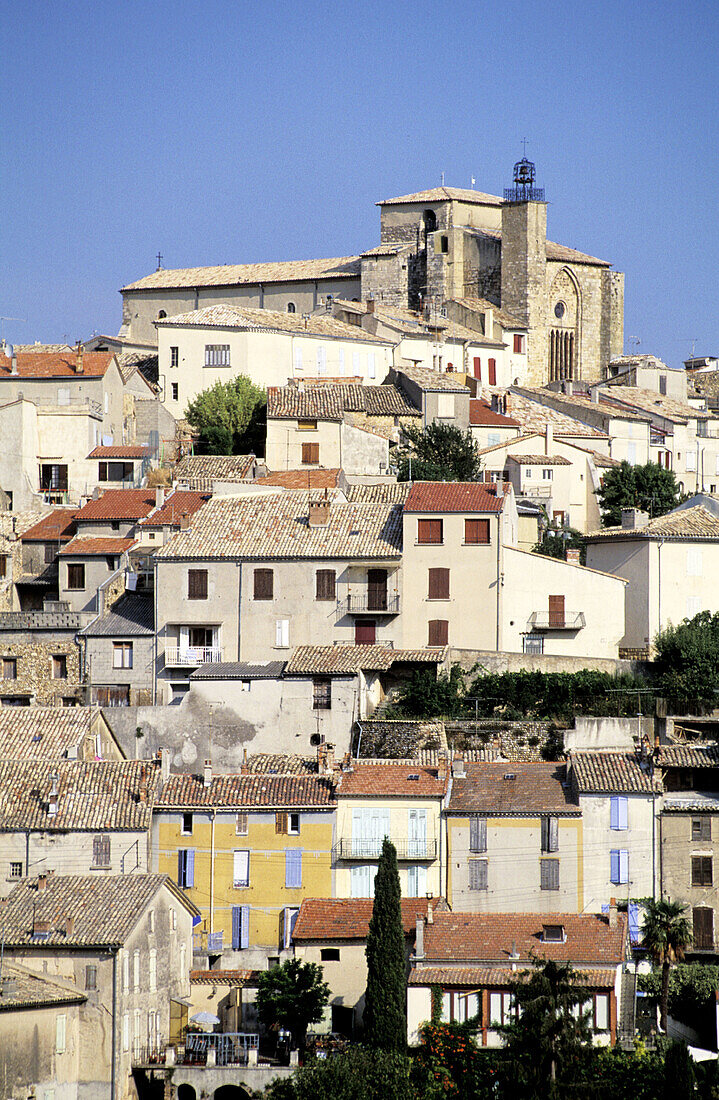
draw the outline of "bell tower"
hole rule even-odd
[[[527,344],[528,384],[542,386],[545,382],[547,355],[547,333],[546,326],[547,306],[546,205],[543,188],[536,187],[536,166],[525,156],[514,165],[513,186],[504,190],[504,201],[502,207],[501,298],[502,308],[517,317],[528,329]]]

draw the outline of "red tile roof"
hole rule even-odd
[[[41,352],[17,354],[17,376],[25,379],[36,378],[94,378],[103,377],[114,356],[113,352],[85,352],[83,358],[83,371],[80,375],[76,372],[77,352],[52,353]],[[0,355],[0,378],[11,377],[11,360],[5,355]]]
[[[486,401],[479,399],[471,399],[469,403],[470,414],[469,415],[469,421],[471,425],[484,426],[494,426],[508,428],[519,428],[521,424],[517,420],[492,410],[490,406]]]
[[[88,456],[88,459],[138,458],[143,458],[147,456],[149,452],[149,447],[140,445],[136,446],[125,445],[121,446],[98,446],[94,448]]]
[[[661,789],[659,777],[652,779],[649,768],[642,768],[637,754],[633,752],[572,751],[569,757],[572,781],[577,791],[581,793],[640,793],[649,795]]]
[[[141,489],[108,489],[95,500],[91,500],[81,509],[77,513],[78,521],[127,520],[138,520],[146,516],[154,509],[156,502],[155,490]]]
[[[131,538],[91,537],[75,537],[62,548],[59,552],[61,556],[98,556],[123,554],[135,544],[135,540]]]
[[[518,980],[523,980],[524,975],[528,973],[523,967],[519,970],[499,966],[481,967],[461,967],[449,966],[445,967],[424,966],[412,969],[407,983],[414,986],[439,985],[445,988],[449,987],[486,988],[506,988]],[[598,968],[593,970],[575,971],[579,982],[592,988],[607,989],[614,988],[616,981],[616,968]]]
[[[580,814],[579,806],[573,801],[569,784],[563,785],[566,781],[566,765],[553,763],[492,763],[478,762],[465,764],[466,778],[454,775],[448,812],[452,814],[478,813],[483,814],[520,815],[544,813],[565,814]]]
[[[231,970],[190,970],[190,984],[204,984],[238,986],[243,986],[257,979],[258,971],[243,969],[235,969]]]
[[[396,663],[425,663],[439,664],[443,662],[446,656],[446,646],[429,649],[405,650],[370,644],[359,645],[300,646],[295,650],[286,668],[286,675],[331,674],[346,675],[355,674],[362,669],[387,671]]]
[[[478,482],[415,482],[404,505],[404,512],[442,513],[459,512],[497,513],[502,511],[503,497],[498,497],[488,483]]]
[[[182,515],[192,515],[200,509],[211,497],[212,493],[189,490],[176,490],[169,495],[158,509],[153,511],[140,522],[141,527],[152,527],[166,525],[171,525],[179,526]]]
[[[366,939],[373,908],[373,899],[336,899],[310,898],[303,900],[292,934],[294,941],[340,939]],[[428,902],[426,898],[402,898],[401,903],[403,928],[407,936],[415,932],[417,915],[426,916]],[[433,898],[431,905],[436,905],[438,900]]]
[[[338,796],[343,797],[392,797],[405,799],[414,798],[443,798],[447,785],[447,777],[440,778],[438,767],[429,767],[418,764],[400,764],[392,761],[378,760],[354,761],[351,770],[338,773]]]
[[[332,785],[325,779],[317,776],[292,774],[278,775],[256,773],[252,774],[226,774],[213,777],[209,787],[205,787],[202,776],[182,774],[170,776],[157,801],[157,806],[164,809],[202,806],[247,809],[253,807],[278,809],[304,807],[333,808],[335,803]]]
[[[427,962],[435,961],[465,964],[495,961],[506,964],[514,947],[525,964],[532,955],[583,964],[618,964],[624,960],[627,936],[627,914],[618,913],[615,928],[610,928],[608,916],[601,914],[535,913],[489,913],[483,914],[435,912],[433,922],[425,926],[424,945]],[[545,942],[542,937],[543,925],[562,925],[565,931],[565,942]]]
[[[305,469],[303,470],[291,470],[271,473],[266,477],[257,480],[257,484],[263,486],[283,487],[290,489],[313,489],[334,488],[338,486],[340,469]]]
[[[58,508],[46,515],[37,523],[25,531],[21,537],[23,541],[31,540],[44,541],[66,541],[72,538],[74,531],[74,519],[78,509]]]

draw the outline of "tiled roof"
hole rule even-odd
[[[374,317],[383,324],[405,335],[435,339],[438,331],[444,334],[446,340],[458,340],[465,341],[477,346],[500,349],[505,347],[504,343],[484,335],[478,330],[469,328],[457,320],[438,315],[427,316],[419,312],[396,306],[387,306],[381,305],[374,308]]]
[[[154,490],[146,489],[107,489],[96,499],[89,500],[77,513],[76,517],[79,522],[111,520],[138,520],[144,517],[155,508],[156,498]]]
[[[190,970],[190,984],[206,984],[236,987],[242,987],[256,980],[258,972],[247,969],[220,970]]]
[[[27,353],[50,354],[56,354],[74,352],[74,348],[67,344],[58,343],[54,344],[50,343],[42,343],[38,341],[31,344],[14,344],[13,347],[16,354]]]
[[[74,518],[77,513],[77,509],[71,508],[58,508],[46,515],[38,522],[24,531],[21,537],[25,541],[66,541],[72,538],[74,531]]]
[[[550,392],[545,390],[525,388],[522,393],[531,400],[542,403],[546,402],[546,408],[556,405],[571,418],[575,409],[578,417],[582,412],[590,411],[605,420],[616,419],[640,423],[647,423],[650,419],[649,415],[625,408],[621,408],[604,400],[595,401],[583,394],[570,394]]]
[[[470,189],[453,188],[441,186],[423,191],[393,198],[377,202],[376,205],[393,205],[398,204],[455,201],[484,205],[500,206],[504,203],[500,197]]]
[[[443,662],[446,652],[445,648],[421,649],[395,649],[379,645],[331,645],[329,646],[300,646],[296,648],[286,668],[286,675],[333,674],[353,674],[361,670],[388,670],[394,663],[408,663],[423,662],[437,664]]]
[[[167,875],[133,873],[121,875],[49,875],[43,892],[38,891],[38,878],[27,880],[17,885],[7,898],[2,918],[6,947],[38,948],[45,951],[50,947],[101,947],[120,946],[126,941],[147,907],[164,884],[193,912],[197,912],[193,904],[178,892]],[[33,922],[48,921],[49,933],[41,939],[33,937]],[[74,918],[74,928],[69,936],[66,930],[67,917]]]
[[[5,632],[12,631],[44,630],[61,631],[78,631],[87,621],[88,612],[72,612],[64,611],[58,612],[28,611],[26,612],[0,612],[0,629]]]
[[[285,754],[257,753],[248,756],[243,766],[244,771],[248,774],[303,775],[316,775],[318,771],[317,759],[296,754]]]
[[[432,513],[500,513],[503,507],[503,498],[490,491],[486,482],[414,482],[404,506],[405,513],[413,512]]]
[[[333,808],[335,803],[332,785],[325,779],[317,776],[292,774],[278,775],[263,772],[254,774],[226,774],[213,777],[210,787],[205,787],[202,776],[185,775],[172,775],[164,786],[156,804],[156,809],[165,809],[203,806],[246,809],[255,808]]]
[[[488,300],[468,297],[456,299],[459,304],[472,311],[485,314],[490,309],[493,313],[494,319],[504,328],[512,330],[516,329],[527,330],[528,326],[511,315],[510,313]]]
[[[61,556],[95,556],[116,555],[124,553],[135,544],[135,540],[131,538],[96,537],[92,536],[76,536],[58,551]]]
[[[358,342],[390,346],[391,342],[367,332],[358,326],[344,322],[328,313],[313,314],[308,317],[302,314],[277,311],[266,309],[224,305],[215,305],[177,315],[155,322],[158,327],[176,326],[233,328],[239,330],[280,332],[311,337],[315,336],[327,339],[335,338]]]
[[[126,592],[114,603],[109,611],[80,632],[85,636],[98,637],[130,637],[154,635],[154,602],[152,597]]]
[[[351,898],[305,898],[302,903],[292,934],[294,942],[321,940],[363,940],[367,938],[373,907],[373,899]],[[417,915],[426,917],[428,902],[427,898],[401,898],[401,905],[403,929],[408,936],[415,932]],[[436,899],[432,899],[431,904],[436,905]]]
[[[549,813],[554,814],[579,814],[579,807],[572,797],[570,788],[566,781],[566,766],[553,763],[465,763],[466,778],[454,775],[448,811],[453,814],[478,813],[489,815],[504,815]]]
[[[149,513],[140,523],[139,527],[157,527],[165,525],[178,526],[183,515],[192,515],[210,499],[210,493],[190,490],[178,490],[173,491],[165,500],[163,505]]]
[[[414,986],[439,985],[445,988],[449,987],[468,988],[507,988],[517,981],[521,981],[530,976],[530,971],[524,969],[518,970],[500,966],[470,967],[448,966],[444,967],[428,966],[412,968],[408,978],[408,984]],[[575,971],[575,976],[580,984],[601,989],[613,989],[616,983],[616,968],[599,967],[595,969]]]
[[[700,505],[686,509],[677,510],[651,520],[645,526],[636,528],[625,528],[618,526],[605,528],[589,533],[585,536],[588,540],[595,541],[607,539],[679,539],[716,541],[719,537],[719,518]]]
[[[201,267],[181,269],[161,269],[123,287],[121,291],[183,287],[208,286],[228,286],[259,283],[314,280],[319,279],[358,278],[360,271],[360,256],[347,256],[338,258]]]
[[[226,456],[204,455],[193,456],[187,455],[176,464],[173,470],[173,480],[183,483],[201,481],[202,485],[191,484],[191,488],[206,488],[211,488],[212,481],[231,481],[240,482],[252,477],[252,473],[256,459],[254,455],[238,455]]]
[[[599,468],[613,468],[621,465],[621,461],[595,451],[586,452],[591,455],[594,465]]]
[[[25,533],[37,524],[41,517],[48,514],[36,508],[32,508],[21,511],[13,512],[4,511],[0,513],[0,539],[5,539],[12,536],[19,536],[24,537]],[[63,509],[54,509],[52,515],[56,511],[66,511]]]
[[[181,532],[157,552],[156,560],[184,558],[196,560],[206,558],[291,559],[353,559],[360,558],[395,559],[400,556],[402,534],[401,507],[389,504],[349,504],[335,500],[330,501],[329,520],[326,526],[309,526],[307,492],[271,491],[244,496],[212,498],[198,514],[190,530]]]
[[[662,804],[662,813],[695,813],[700,812],[717,813],[719,809],[719,793],[692,792],[665,794]]]
[[[425,392],[451,392],[469,394],[469,388],[452,372],[441,373],[430,369],[412,365],[401,365],[395,369],[400,378],[404,376]]]
[[[649,794],[660,789],[658,777],[653,782],[649,772],[641,768],[637,755],[632,752],[589,752],[573,751],[570,756],[570,767],[573,779],[579,793],[632,793]]]
[[[378,797],[408,799],[442,798],[447,788],[447,778],[441,776],[439,768],[415,763],[403,763],[392,760],[363,759],[352,762],[352,770],[344,770],[338,773],[338,794],[342,797]]]
[[[87,457],[90,459],[112,459],[117,458],[138,459],[147,457],[149,453],[149,447],[142,445],[133,446],[129,445],[122,446],[98,446],[93,449]]]
[[[677,744],[673,745],[661,745],[657,757],[657,764],[661,767],[689,767],[700,768],[704,767],[715,768],[719,765],[719,745],[713,744]]]
[[[611,263],[563,245],[547,240],[546,245],[546,259],[567,263],[589,264],[593,266],[612,267]],[[477,232],[501,241],[502,237],[501,231],[482,228]]]
[[[404,504],[411,489],[411,484],[406,482],[371,485],[351,485],[344,491],[349,503],[389,503]]]
[[[150,827],[153,800],[159,787],[159,770],[152,761],[85,761],[54,759],[34,760],[0,760],[0,832],[28,829],[55,832],[64,830],[87,831],[144,831]],[[54,775],[57,781],[57,811],[53,816],[47,811]],[[147,787],[146,800],[140,801],[140,790]]]
[[[560,466],[571,466],[571,462],[567,459],[558,455],[520,454],[513,454],[509,453],[506,457],[523,465]]]
[[[0,353],[0,380],[16,377],[28,379],[58,378],[83,380],[103,377],[113,358],[113,352],[85,352],[83,356],[83,373],[76,373],[77,357],[76,351],[55,353],[39,352],[17,353],[17,377],[11,374],[11,359]]]
[[[419,410],[412,405],[400,389],[393,385],[366,386],[349,383],[305,386],[301,389],[295,385],[268,388],[267,418],[305,418],[323,420],[342,420],[344,412],[363,412],[371,416],[419,416]]]
[[[469,421],[471,425],[498,427],[511,429],[520,427],[519,421],[511,417],[499,413],[492,410],[490,406],[486,401],[479,399],[470,399],[469,406]]]
[[[544,433],[547,425],[551,424],[555,436],[577,436],[591,438],[608,439],[607,433],[601,429],[584,423],[567,412],[562,412],[547,405],[540,404],[539,400],[527,396],[531,391],[519,392],[516,388],[511,388],[507,404],[507,413],[519,421],[524,431]]]
[[[332,488],[338,488],[341,473],[340,469],[320,469],[301,469],[276,472],[257,480],[258,485],[300,490]]]
[[[63,984],[10,963],[5,958],[2,974],[2,984],[0,988],[0,1012],[5,1012],[52,1005],[61,1005],[80,1004],[87,1000],[87,996],[69,981]]]
[[[189,676],[191,680],[245,680],[266,679],[271,680],[278,679],[282,676],[286,663],[282,661],[269,661],[260,663],[236,662],[227,662],[209,663],[201,666]]]
[[[387,243],[362,251],[362,257],[384,256],[395,255],[407,249],[409,245],[403,244],[395,244]],[[351,303],[349,304],[361,306],[358,312],[365,312],[360,303]],[[348,303],[346,303],[342,300],[335,299],[335,303],[344,305]]]
[[[433,923],[425,926],[424,945],[427,962],[437,961],[462,963],[498,961],[506,964],[515,946],[520,961],[525,963],[534,955],[558,961],[570,961],[575,964],[619,964],[624,960],[627,931],[626,913],[617,914],[616,926],[610,929],[608,917],[600,914],[548,913],[449,913],[435,911]],[[543,942],[543,925],[563,925],[566,938],[564,943]]]
[[[693,419],[701,420],[716,419],[711,414],[695,408],[686,403],[654,391],[635,387],[613,386],[608,390],[599,390],[600,400],[604,403],[615,402],[628,405],[633,409],[663,417],[677,423],[684,424]]]
[[[121,352],[116,355],[119,370],[124,382],[128,381],[136,372],[152,387],[157,384],[159,369],[159,359],[157,354],[142,352]]]
[[[100,711],[94,710],[90,716],[86,707],[0,707],[0,759],[11,760],[19,759],[38,760],[63,757],[67,752],[83,743],[92,730],[93,720]]]

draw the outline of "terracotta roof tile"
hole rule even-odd
[[[325,808],[332,809],[335,803],[332,785],[325,779],[317,776],[298,774],[273,775],[267,771],[254,774],[226,774],[213,777],[210,787],[205,787],[202,776],[174,775],[169,778],[156,802],[156,809],[163,809],[208,806],[243,809],[258,808]]]
[[[469,421],[471,425],[480,426],[494,426],[508,429],[520,427],[519,421],[511,417],[499,413],[492,410],[488,402],[481,399],[471,399],[469,403],[470,414]]]
[[[500,513],[503,507],[503,498],[492,491],[486,482],[414,482],[404,506],[404,513],[426,513]]]
[[[14,344],[13,347],[16,354],[26,353],[47,354],[62,354],[72,352],[76,349],[65,343],[42,343],[38,341],[31,344]]]
[[[700,768],[704,767],[715,768],[719,765],[719,745],[713,744],[676,744],[674,745],[661,745],[657,758],[657,767],[689,767]]]
[[[394,369],[401,379],[402,375],[426,392],[450,392],[461,393],[469,395],[470,390],[454,372],[440,372],[418,366],[402,365]]]
[[[3,986],[0,1001],[0,1012],[23,1010],[33,1007],[42,1007],[50,1005],[61,1005],[80,1004],[86,1001],[87,997],[79,988],[69,981],[65,980],[64,984],[50,979],[44,975],[37,974],[8,962],[6,957],[3,968]]]
[[[307,898],[303,901],[293,929],[293,940],[297,942],[317,940],[363,940],[367,938],[373,905],[372,899],[359,899],[339,898],[335,899]],[[426,898],[401,898],[402,922],[406,936],[414,934],[417,916],[426,916],[428,903]],[[431,904],[436,905],[436,899],[432,899]]]
[[[530,971],[524,969],[514,970],[508,967],[494,966],[485,967],[435,966],[420,966],[412,969],[408,978],[408,986],[440,985],[445,988],[451,987],[468,988],[508,988],[515,982],[524,980],[530,976]],[[581,984],[598,989],[614,989],[616,982],[616,968],[598,967],[596,969],[575,971],[576,977]]]
[[[428,965],[434,962],[468,964],[494,961],[506,964],[515,945],[521,962],[526,963],[534,955],[575,964],[618,965],[624,960],[627,935],[626,913],[618,913],[616,927],[610,929],[608,917],[600,914],[546,913],[492,913],[482,914],[435,912],[433,923],[425,925],[424,946]],[[563,943],[544,942],[542,927],[546,925],[563,925],[566,937]]]
[[[703,421],[716,418],[711,414],[693,407],[686,403],[654,391],[635,387],[621,386],[613,386],[606,390],[599,390],[600,401],[604,404],[616,403],[628,405],[631,409],[665,418],[680,424],[684,424],[693,419]]]
[[[562,814],[580,814],[579,806],[572,798],[571,789],[566,780],[566,766],[553,763],[467,763],[465,778],[454,775],[448,812],[452,814],[479,813],[485,815]]]
[[[639,539],[679,539],[716,541],[719,537],[719,518],[699,504],[693,507],[676,510],[651,520],[645,526],[636,528],[610,527],[587,533],[585,537],[592,542],[608,539],[630,540]]]
[[[504,204],[501,197],[469,189],[453,188],[442,186],[377,202],[378,206],[412,203],[455,201],[483,205],[500,206]]]
[[[17,360],[17,377],[29,379],[56,378],[70,378],[82,381],[89,378],[100,378],[104,376],[113,358],[113,352],[85,352],[83,356],[83,372],[79,375],[76,370],[77,360],[76,351],[55,353],[41,352],[18,352],[16,356]],[[0,379],[8,379],[13,377],[11,370],[11,360],[5,355],[0,354]]]
[[[285,670],[285,675],[331,674],[353,674],[363,669],[370,670],[388,670],[394,663],[408,663],[423,662],[437,664],[444,660],[446,649],[442,647],[430,649],[395,649],[379,645],[332,645],[328,646],[301,646],[296,648]]]
[[[612,267],[611,263],[561,244],[546,240],[546,260],[583,264],[588,264],[593,266]],[[482,228],[478,233],[501,241],[502,237],[501,231]]]
[[[660,790],[660,785],[658,777],[653,782],[648,770],[643,770],[635,752],[589,752],[573,751],[569,757],[572,780],[579,793],[632,793],[651,794],[653,790]]]
[[[123,538],[84,536],[77,536],[64,545],[59,552],[60,556],[94,556],[117,555],[125,553],[135,544],[135,540],[131,538]]]
[[[75,514],[78,522],[112,520],[138,520],[144,517],[155,508],[156,498],[154,490],[144,489],[107,489],[97,498],[89,501]]]
[[[126,445],[124,446],[98,446],[93,449],[87,457],[90,459],[112,459],[116,458],[139,459],[147,457],[150,452],[149,447],[142,445],[134,446]]]
[[[344,770],[338,773],[339,782],[338,793],[339,797],[376,797],[410,799],[442,798],[447,788],[447,778],[441,776],[439,767],[430,767],[417,763],[399,763],[392,760],[365,759],[352,762],[352,770]]]
[[[329,313],[313,314],[308,317],[302,314],[283,312],[266,309],[224,305],[215,305],[169,317],[156,322],[157,327],[185,326],[205,328],[209,327],[230,328],[242,331],[254,331],[281,332],[325,339],[341,339],[368,344],[391,346],[392,342],[372,334],[355,325],[348,324],[334,317]]]
[[[571,466],[571,462],[567,459],[561,456],[556,455],[526,454],[514,454],[508,453],[507,458],[524,465],[559,466]]]
[[[23,541],[67,541],[73,537],[74,531],[74,518],[77,513],[77,509],[58,508],[46,515],[38,522],[24,531],[21,537]]]
[[[273,262],[178,269],[161,269],[123,287],[123,291],[162,288],[205,286],[229,286],[265,282],[305,281],[326,278],[358,278],[360,271],[360,256],[347,256],[337,258],[297,261]]]
[[[94,709],[90,715],[86,707],[0,707],[0,759],[11,760],[19,759],[38,760],[63,757],[71,750],[78,748],[83,744],[94,729],[94,720],[101,711]]]
[[[338,488],[341,473],[340,469],[321,469],[303,469],[274,472],[263,478],[259,479],[257,483],[263,486],[279,487],[299,490],[331,488]]]
[[[191,490],[200,491],[212,491],[213,482],[240,482],[251,479],[256,460],[254,455],[215,456],[211,455],[186,455],[173,468],[173,479]]]
[[[507,413],[519,421],[524,432],[533,433],[544,433],[548,424],[552,425],[554,436],[608,439],[607,433],[601,429],[584,423],[567,412],[563,412],[540,403],[539,399],[532,399],[528,394],[535,391],[520,392],[513,387],[508,395]]]
[[[344,491],[349,503],[383,503],[404,504],[411,489],[410,483],[406,482],[371,485],[358,485],[350,486]]]
[[[408,400],[401,390],[394,385],[365,386],[352,383],[328,384],[308,384],[301,389],[295,385],[268,388],[268,418],[297,418],[341,421],[345,412],[364,412],[370,416],[417,416],[420,412]]]
[[[257,980],[258,971],[246,969],[224,969],[220,970],[190,970],[190,984],[206,984],[236,987],[242,987]]]
[[[165,525],[179,526],[182,515],[193,515],[210,499],[211,493],[188,490],[181,490],[177,489],[167,496],[163,504],[148,514],[140,523],[139,527],[157,527]]]
[[[516,329],[526,331],[528,326],[522,322],[505,310],[488,300],[468,297],[455,299],[461,305],[474,312],[485,313],[490,309],[493,313],[494,319],[504,328],[511,330]]]

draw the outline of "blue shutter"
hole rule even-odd
[[[615,884],[620,883],[620,854],[619,850],[610,850],[610,881]]]
[[[610,826],[613,831],[619,829],[619,797],[611,797],[610,802]]]
[[[285,849],[285,888],[299,888],[302,884],[302,849]]]
[[[619,855],[619,860],[620,876],[619,883],[629,883],[628,868],[628,850],[620,850]]]
[[[628,799],[623,796],[613,796],[610,801],[610,826],[612,830],[626,830],[628,827]]]
[[[628,799],[625,797],[619,797],[619,828],[625,831],[628,827]]]
[[[194,873],[195,849],[187,849],[186,877],[185,885],[188,887],[194,887]]]
[[[240,906],[241,912],[240,948],[249,948],[249,917],[250,909],[249,905]]]
[[[232,948],[236,950],[242,947],[241,937],[242,927],[242,906],[232,906]]]
[[[177,881],[179,887],[184,887],[185,883],[184,850],[178,850]]]
[[[638,944],[640,939],[639,909],[639,905],[635,903],[629,903],[628,910],[629,926],[630,940],[632,944]]]

